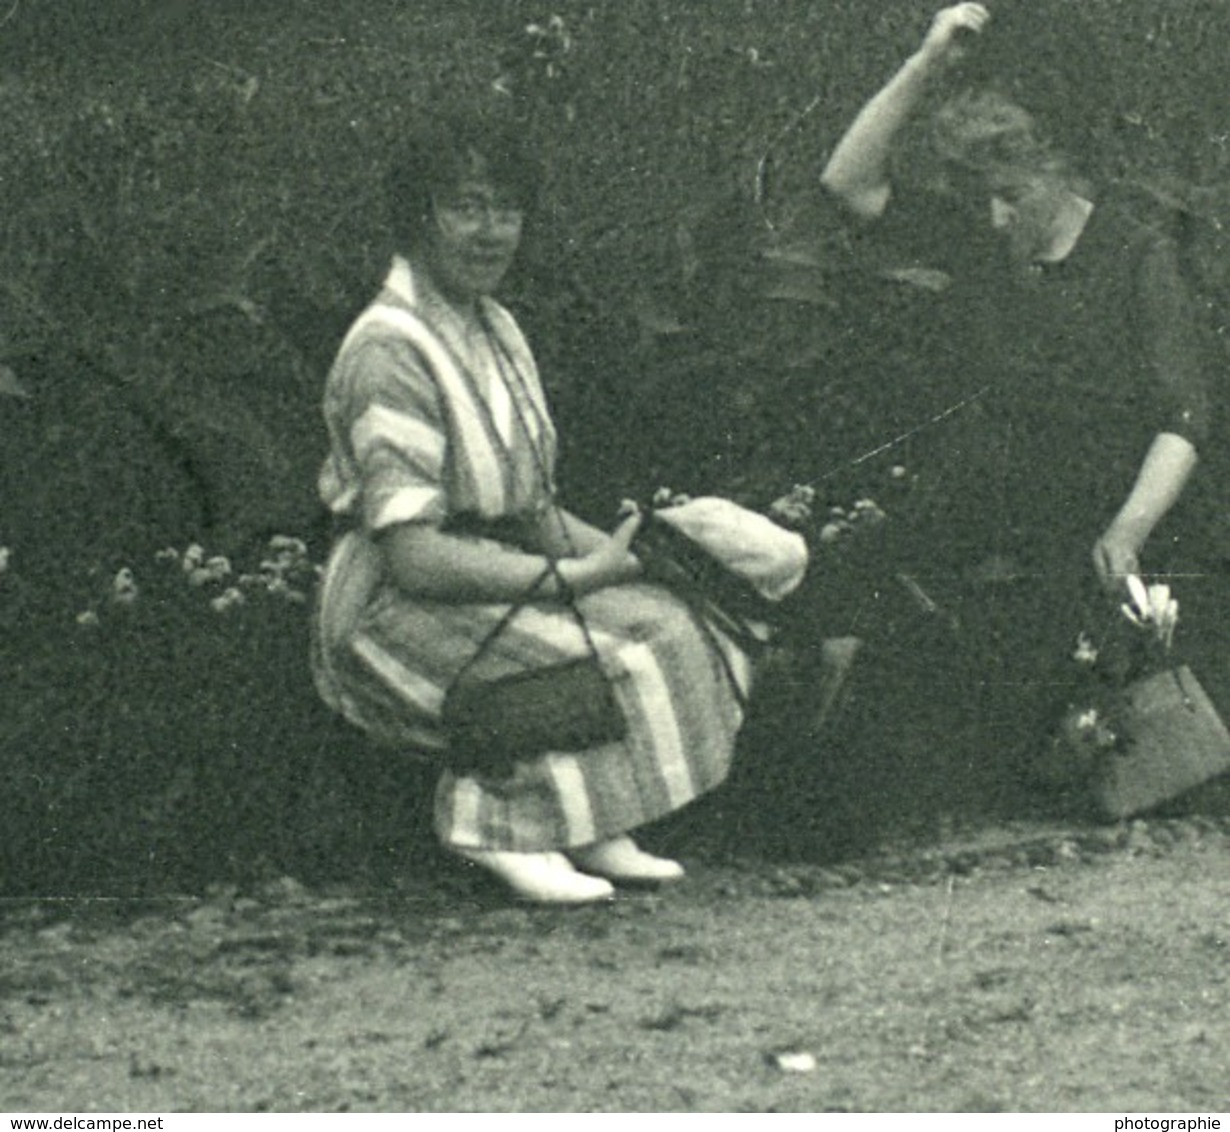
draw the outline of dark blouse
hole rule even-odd
[[[1174,242],[1108,202],[1096,207],[1078,244],[1066,260],[1014,275],[1015,286],[1006,291],[1008,334],[1018,331],[1033,367],[1052,366],[1055,393],[1088,394],[1099,400],[1120,401],[1152,432],[1176,432],[1198,447],[1209,435],[1211,408],[1206,365],[1191,301],[1180,272]],[[1019,312],[1019,327],[1011,327],[1014,311]]]
[[[1091,554],[1096,541],[1129,496],[1149,447],[1159,432],[1177,433],[1195,445],[1202,461],[1179,503],[1154,531],[1143,557],[1146,571],[1178,570],[1183,647],[1210,687],[1222,641],[1212,578],[1199,555],[1208,542],[1207,482],[1216,479],[1218,425],[1206,341],[1182,278],[1173,242],[1112,199],[1099,200],[1078,243],[1064,263],[1038,268],[1012,268],[988,217],[919,195],[900,193],[875,224],[847,219],[866,288],[845,312],[850,338],[866,350],[862,380],[885,440],[900,436],[880,457],[907,468],[903,491],[876,494],[889,513],[890,568],[910,573],[950,616],[954,634],[942,641],[967,669],[965,677],[944,677],[993,732],[990,751],[1041,736],[1071,692],[1073,647],[1082,631],[1097,638],[1123,618],[1098,587]],[[887,285],[902,268],[942,269],[951,281],[942,291]],[[903,620],[889,601],[879,623],[855,631],[894,643]]]
[[[974,399],[964,409],[943,420],[923,459],[912,522],[931,525],[944,569],[966,569],[987,555],[1012,558],[1027,571],[1051,573],[1063,564],[1086,571],[1093,543],[1127,498],[1151,441],[1160,432],[1177,433],[1200,450],[1211,432],[1214,412],[1204,345],[1170,239],[1138,221],[1111,199],[1098,203],[1074,251],[1061,264],[1011,268],[1002,252],[978,246],[978,262],[964,257],[937,225],[928,227],[915,199],[891,204],[882,237],[901,246],[927,244],[921,251],[965,279],[951,296],[968,307],[957,337],[966,348],[965,365]],[[1166,537],[1176,525],[1170,516],[1156,532]]]

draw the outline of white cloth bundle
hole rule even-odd
[[[744,579],[766,600],[778,602],[799,587],[807,570],[809,556],[806,543],[800,534],[787,530],[767,517],[722,497],[697,497],[682,503],[656,510],[653,516],[685,535],[734,574]]]

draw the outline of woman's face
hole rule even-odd
[[[1063,185],[1053,177],[1033,172],[999,171],[987,175],[987,189],[990,195],[990,217],[992,226],[1006,238],[1014,261],[1027,263],[1043,255],[1053,244],[1067,194]]]
[[[523,221],[522,211],[487,180],[478,175],[462,179],[453,190],[435,198],[425,253],[428,269],[436,285],[450,300],[471,301],[496,289],[509,269],[520,241]]]

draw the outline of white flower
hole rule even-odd
[[[831,522],[824,524],[819,533],[819,540],[823,543],[832,543],[837,541],[848,528],[848,524],[843,521],[841,522]]]
[[[135,601],[139,593],[139,589],[136,584],[134,574],[130,568],[125,567],[117,572],[112,584],[112,601],[121,604],[130,604]]]
[[[289,552],[294,558],[304,558],[307,554],[307,546],[302,540],[291,536],[275,535],[269,541],[269,549],[275,552]]]
[[[208,572],[214,580],[220,580],[230,575],[232,571],[231,563],[226,556],[212,556],[204,562],[203,567]]]
[[[802,526],[811,519],[816,490],[809,485],[801,485],[795,484],[789,492],[771,503],[768,510],[771,518],[788,525]]]
[[[1082,631],[1078,637],[1077,645],[1072,655],[1074,660],[1079,663],[1091,665],[1097,662],[1099,653],[1091,638]]]
[[[220,613],[225,613],[232,607],[243,604],[246,600],[243,594],[237,587],[230,587],[221,594],[211,600],[210,605],[213,610]]]
[[[204,562],[205,556],[204,548],[200,545],[195,543],[188,546],[184,552],[182,559],[182,565],[185,572],[190,572],[198,567]]]
[[[651,507],[658,508],[678,506],[688,503],[691,497],[685,493],[676,493],[670,487],[661,486],[654,491],[651,500]]]
[[[1080,713],[1076,720],[1077,729],[1083,732],[1092,731],[1099,727],[1100,720],[1099,714],[1096,708],[1090,708]]]
[[[85,610],[77,615],[76,620],[77,625],[86,626],[95,626],[99,624],[99,618],[97,614],[94,610]]]
[[[174,547],[167,547],[156,552],[154,556],[155,561],[176,562],[179,558],[179,553]]]
[[[0,573],[4,572],[8,569],[11,552],[9,548],[4,546],[0,546]]]
[[[868,498],[856,500],[853,506],[854,515],[858,520],[873,522],[878,522],[886,518],[886,514],[875,501]]]
[[[1143,628],[1151,625],[1154,629],[1158,639],[1168,650],[1171,646],[1178,618],[1179,608],[1177,600],[1171,596],[1170,587],[1162,582],[1147,587],[1139,576],[1132,574],[1125,579],[1131,600],[1122,604],[1121,609],[1125,616],[1135,624]]]

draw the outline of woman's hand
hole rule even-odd
[[[950,62],[958,60],[965,51],[961,43],[964,33],[980,33],[990,19],[990,13],[984,5],[979,3],[961,3],[943,9],[936,14],[920,48],[920,54],[930,62]]]
[[[1120,598],[1126,590],[1126,576],[1140,573],[1139,556],[1143,548],[1144,538],[1119,523],[1112,523],[1095,544],[1093,551],[1094,566],[1104,590],[1111,597]]]
[[[606,540],[603,544],[589,553],[579,557],[563,559],[558,564],[559,573],[568,587],[579,596],[606,587],[634,580],[640,573],[642,565],[630,549],[643,517],[638,513],[627,517]]]

